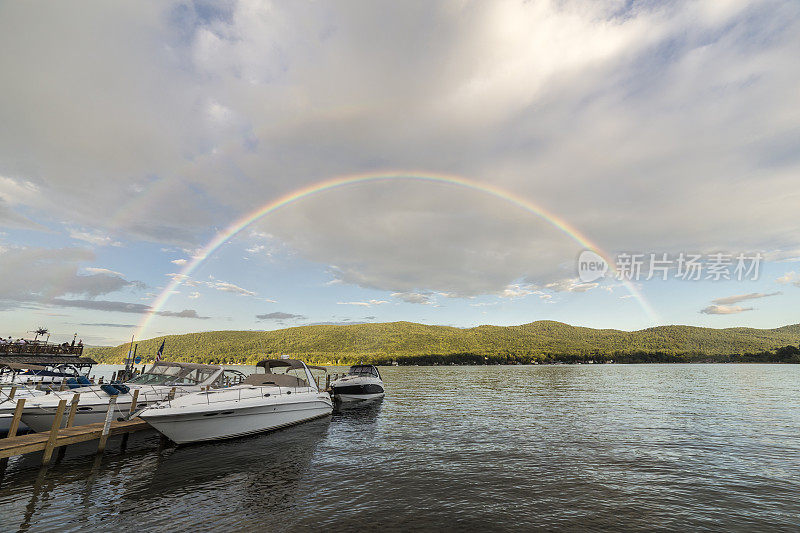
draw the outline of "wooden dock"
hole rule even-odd
[[[108,438],[114,435],[123,435],[122,447],[126,446],[129,433],[151,428],[145,421],[137,417],[117,421],[113,420],[116,403],[116,396],[110,398],[105,421],[81,426],[73,426],[81,394],[75,393],[71,401],[66,423],[62,425],[67,406],[67,399],[60,399],[50,432],[33,433],[18,436],[17,432],[25,405],[26,399],[20,398],[17,402],[8,436],[0,440],[0,468],[4,468],[8,457],[43,451],[42,464],[48,465],[56,448],[60,448],[59,454],[63,454],[65,446],[99,439],[97,453],[103,454]],[[129,412],[130,417],[135,413],[139,391],[137,388],[133,394]],[[9,397],[14,398],[14,389]],[[173,388],[170,396],[175,393]]]
[[[0,439],[0,459],[46,450],[52,434],[48,433],[32,433],[8,438]],[[101,422],[82,426],[75,426],[58,430],[50,447],[55,448],[83,442],[102,439],[105,423]],[[145,421],[137,417],[131,420],[111,422],[107,436],[121,435],[145,429],[151,428]]]

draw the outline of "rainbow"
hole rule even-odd
[[[461,187],[490,195],[514,205],[543,219],[557,228],[583,247],[593,251],[599,255],[606,261],[613,272],[615,263],[611,258],[577,229],[540,206],[500,188],[455,175],[409,172],[385,172],[360,174],[336,177],[295,190],[265,204],[237,220],[220,232],[199,251],[192,258],[164,289],[152,303],[150,311],[144,315],[136,330],[136,337],[141,338],[152,318],[160,312],[171,294],[186,279],[211,255],[221,246],[245,228],[267,215],[281,208],[313,195],[349,185],[390,181],[409,181],[445,184]],[[624,285],[654,324],[661,322],[657,315],[634,284],[625,279]]]

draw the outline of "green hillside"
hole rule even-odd
[[[661,326],[633,332],[577,327],[553,321],[538,321],[518,326],[481,326],[467,329],[402,322],[371,324],[302,326],[272,331],[218,331],[159,337],[138,342],[138,354],[145,360],[151,360],[162,340],[166,339],[165,360],[200,362],[222,362],[251,363],[265,357],[287,354],[300,357],[310,362],[348,364],[360,361],[382,363],[395,360],[401,363],[470,363],[491,362],[504,363],[546,361],[609,360],[624,361],[769,360],[769,352],[790,345],[781,360],[790,360],[800,340],[800,324],[767,330],[747,328],[716,329],[686,326]],[[130,349],[128,343],[115,347],[87,347],[86,354],[102,362],[122,362]]]

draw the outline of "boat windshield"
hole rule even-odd
[[[144,385],[198,385],[203,383],[213,376],[216,370],[212,369],[195,369],[176,366],[168,366],[155,364],[149,371],[130,380],[129,383]]]
[[[356,365],[351,367],[348,373],[350,375],[366,376],[370,376],[379,377],[378,371],[374,366],[370,365]]]

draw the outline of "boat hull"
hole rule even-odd
[[[13,418],[13,414],[0,414],[0,434],[6,434],[9,432],[10,428]],[[29,428],[23,423],[21,421],[18,427],[18,432],[24,431]]]
[[[369,394],[338,394],[334,397],[337,401],[345,403],[375,400],[381,399],[386,395],[382,391],[381,393]]]
[[[67,400],[66,408],[62,418],[61,427],[66,427],[73,392],[66,391],[48,394],[46,405],[37,406],[30,399],[26,405],[22,415],[22,421],[31,429],[36,432],[50,431],[55,420],[57,400],[50,400],[51,396]],[[81,392],[88,389],[74,389],[74,391],[83,393],[75,415],[73,425],[78,426],[105,422],[111,398],[103,393]],[[141,390],[137,400],[137,410],[165,399],[170,395],[170,387],[149,387]],[[126,419],[129,415],[132,399],[132,394],[118,394],[115,404],[112,420]],[[199,390],[199,386],[191,389],[180,389],[175,392],[175,396]]]
[[[171,409],[161,412],[157,409],[145,411],[140,416],[159,432],[178,444],[218,440],[240,437],[274,430],[294,425],[314,419],[330,415],[332,411],[331,401],[316,397],[302,402],[286,404],[270,404],[246,406],[215,406],[213,411],[180,413],[178,409]]]
[[[365,401],[379,399],[385,397],[385,392],[381,381],[374,379],[358,379],[343,382],[331,384],[332,393],[336,401],[343,402]]]
[[[50,430],[55,420],[55,413],[53,409],[43,409],[38,412],[25,411],[22,417],[22,421],[35,432],[45,432]],[[93,405],[91,411],[77,411],[75,417],[73,425],[78,426],[104,422],[105,420],[109,404]],[[124,418],[124,414],[128,414],[130,407],[130,403],[117,403],[115,406],[115,416],[111,419]],[[62,418],[61,427],[66,427],[67,417],[70,405],[68,403]]]

